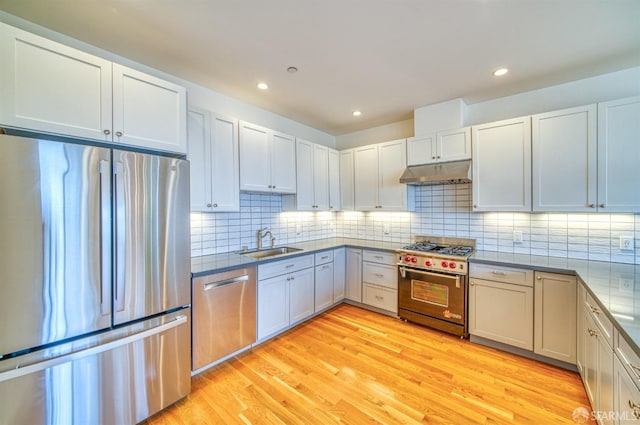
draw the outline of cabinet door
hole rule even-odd
[[[346,252],[346,298],[354,301],[361,302],[362,300],[362,250],[349,248]]]
[[[296,174],[297,182],[297,186],[300,190],[296,193],[296,209],[309,211],[314,210],[315,201],[314,198],[314,144],[310,142],[300,139],[296,139],[296,163],[297,169]]]
[[[637,424],[640,419],[640,391],[624,368],[616,356],[614,362],[614,411],[618,413],[621,417],[619,425],[632,425]]]
[[[239,162],[238,139],[238,120],[212,113],[211,118],[211,192],[212,210],[218,212],[239,211]]]
[[[326,308],[332,305],[334,297],[333,295],[334,279],[334,266],[332,262],[324,264],[315,267],[315,311],[317,312]]]
[[[342,208],[341,202],[340,181],[340,152],[329,148],[328,153],[328,174],[329,196],[329,210],[334,211],[340,211]]]
[[[474,335],[528,350],[533,350],[533,288],[529,287],[476,279],[470,279],[469,302],[469,333]]]
[[[473,211],[531,211],[531,121],[529,116],[525,117],[485,124],[472,127],[473,137],[473,206]]]
[[[399,182],[400,177],[406,168],[406,139],[393,141],[379,144],[378,158],[379,162],[378,173],[379,173],[378,188],[378,205],[381,210],[392,211],[407,211],[407,185]]]
[[[345,296],[346,267],[346,249],[344,248],[334,249],[333,257],[334,259],[333,266],[334,264],[334,274],[333,301],[334,303],[342,301]]]
[[[0,62],[0,92],[2,96],[0,103],[0,125],[111,142],[112,118],[112,64],[108,61],[68,47],[4,24],[0,22],[0,51],[2,55]]]
[[[313,161],[313,189],[316,207],[315,210],[325,211],[329,210],[329,150],[327,147],[315,144],[313,147],[314,148]]]
[[[353,149],[347,149],[349,150],[340,151],[340,192],[341,206],[343,210],[355,210],[355,193],[354,170],[354,155],[355,153]]]
[[[598,347],[598,360],[597,371],[598,375],[597,379],[598,399],[597,410],[603,412],[614,412],[614,355],[612,349],[603,338],[597,337]],[[602,425],[614,425],[613,417],[606,417],[601,422]]]
[[[191,211],[208,212],[212,210],[211,205],[212,181],[210,164],[211,160],[210,125],[210,114],[206,111],[194,108],[190,108],[188,114],[188,152],[187,156],[190,162],[190,195]]]
[[[535,272],[534,292],[535,316],[534,325],[534,352],[541,355],[563,361],[572,364],[576,364],[577,304],[576,300],[577,282],[575,276],[547,273]]]
[[[437,153],[436,134],[433,133],[422,136],[408,138],[406,142],[407,144],[407,165],[417,165],[437,162]]]
[[[598,349],[598,344],[594,333],[598,331],[592,317],[586,306],[582,309],[584,329],[584,335],[583,378],[586,393],[594,409],[597,409],[598,398],[597,383]]]
[[[378,151],[378,145],[370,145],[354,149],[354,187],[355,209],[362,211],[376,210],[379,208],[378,197],[379,172]]]
[[[258,282],[257,323],[257,338],[260,340],[289,326],[289,285],[288,276],[278,276],[276,277],[262,280]]]
[[[113,64],[113,141],[153,149],[183,153],[187,153],[186,114],[186,89],[180,86],[118,64]]]
[[[533,211],[571,211],[584,212],[595,211],[597,183],[597,174],[596,104],[536,115],[532,116],[533,188]]]
[[[314,295],[314,269],[313,267],[290,274],[287,278],[289,283],[290,303],[290,323],[293,324],[298,322],[313,314],[315,310]]]
[[[640,193],[635,179],[628,177],[636,174],[640,157],[640,97],[624,99],[598,104],[598,210],[606,212],[617,212],[636,213],[640,212]]]
[[[240,163],[240,190],[255,192],[271,192],[270,151],[270,130],[259,126],[244,122],[240,122],[239,137]]]
[[[578,370],[584,381],[584,369],[586,354],[586,344],[588,340],[587,327],[585,313],[585,311],[583,307],[585,299],[585,288],[580,284],[577,290],[577,348],[576,365]]]
[[[296,160],[295,141],[294,137],[281,133],[274,132],[272,136],[271,145],[271,178],[272,190],[277,193],[285,193],[292,194],[296,193]]]
[[[472,155],[471,148],[471,130],[469,126],[464,128],[439,132],[438,131],[436,140],[437,146],[437,160],[442,162],[471,159]]]

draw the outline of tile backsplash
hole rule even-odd
[[[275,244],[284,244],[331,237],[341,237],[378,240],[403,243],[410,241],[412,235],[418,234],[470,238],[475,239],[477,248],[483,250],[640,264],[640,214],[532,213],[475,213],[471,211],[471,184],[422,186],[416,188],[416,212],[283,212],[280,195],[241,193],[239,213],[191,213],[191,256],[198,256],[240,250],[244,246],[250,249],[256,247],[256,230],[268,226],[276,238]],[[634,241],[634,250],[620,250],[620,236],[631,236]],[[514,232],[521,233],[522,242],[514,242]]]

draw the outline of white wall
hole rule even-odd
[[[341,150],[382,142],[406,138],[414,136],[414,119],[407,120],[394,123],[347,134],[336,136],[336,149]]]
[[[189,104],[260,125],[278,131],[331,147],[335,147],[335,137],[329,134],[279,115],[214,91],[201,86],[109,52],[81,41],[53,31],[9,14],[0,11],[0,21],[52,40],[106,59],[178,84],[184,86],[188,92],[188,100]]]

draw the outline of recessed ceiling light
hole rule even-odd
[[[356,110],[352,112],[352,115],[358,117],[359,115],[360,117],[362,113],[360,112],[362,111]]]
[[[292,73],[296,73],[298,70],[298,68],[294,66],[291,66],[287,68],[287,72]]]
[[[268,85],[266,83],[262,82],[257,84],[257,87],[262,90],[266,90],[268,89]]]
[[[506,68],[497,68],[493,73],[494,76],[502,76],[508,73],[510,71]]]

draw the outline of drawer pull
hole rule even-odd
[[[327,254],[326,256],[322,256],[321,259],[325,259],[329,258],[329,257]]]
[[[284,267],[286,268],[290,268],[295,266],[295,264],[290,264],[286,266]]]
[[[382,278],[384,277],[384,275],[379,273],[375,273],[375,276]]]
[[[377,255],[375,256],[374,257],[374,258],[381,259],[385,258],[382,256]]]
[[[206,291],[213,289],[217,287],[225,286],[226,285],[241,282],[250,280],[248,275],[242,275],[244,276],[236,277],[231,279],[215,282],[205,284],[203,288],[205,292]]]
[[[591,308],[592,313],[596,314],[600,314],[600,312],[598,308],[593,306],[590,306],[590,310]]]
[[[592,329],[588,328],[588,332],[590,336],[596,336],[597,338],[598,334],[597,331]]]
[[[497,271],[493,270],[495,271],[492,271],[492,274],[499,276],[504,276],[502,277],[506,276],[506,273],[505,272]]]
[[[384,297],[377,295],[375,296],[376,300],[381,301],[385,300],[384,299]]]
[[[328,265],[325,265],[321,268],[323,269],[327,269],[331,267]]]
[[[637,419],[640,419],[640,404],[636,403],[631,400],[628,400],[629,407],[632,409],[634,417]]]

